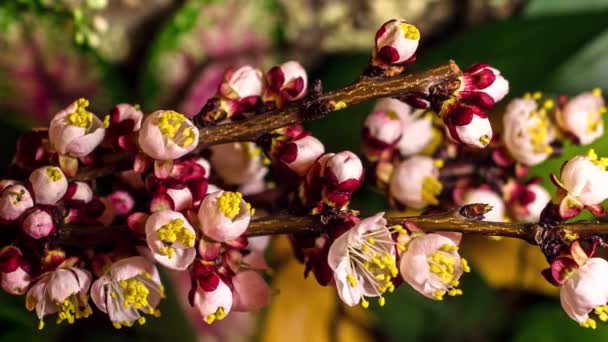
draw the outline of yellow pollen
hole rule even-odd
[[[352,274],[348,274],[346,278],[350,286],[354,288],[355,287],[357,283],[356,279]]]
[[[421,196],[424,201],[432,205],[437,205],[439,202],[437,196],[441,193],[442,189],[442,184],[435,178],[431,176],[427,176],[423,178],[421,192]]]
[[[373,237],[368,237],[367,240],[370,244],[374,244],[375,243],[375,239],[371,238]]]
[[[378,304],[382,307],[385,305],[385,301],[386,302],[384,297],[380,296],[378,300]]]
[[[116,330],[117,328],[117,330],[122,328],[122,325],[118,322],[113,322],[113,325]]]
[[[43,320],[41,320],[39,321],[38,330],[40,330],[44,329],[45,324]]]
[[[172,258],[174,254],[174,248],[170,246],[176,242],[178,242],[187,247],[194,247],[195,234],[184,225],[185,224],[184,220],[179,218],[170,221],[170,222],[162,226],[157,232],[158,238],[162,242],[169,247],[161,247],[160,249],[161,253],[165,254],[170,258]]]
[[[587,320],[579,324],[583,327],[587,328],[596,329],[596,321],[590,318],[587,319]]]
[[[173,140],[179,133],[180,137],[180,146],[185,147],[189,146],[194,142],[196,135],[193,129],[189,127],[182,127],[188,124],[185,117],[183,114],[172,111],[165,111],[158,117],[157,125],[162,135]]]
[[[598,87],[592,90],[592,94],[595,96],[599,97],[602,96],[602,89]]]
[[[548,110],[551,110],[554,106],[555,105],[553,100],[551,99],[549,99],[544,102],[543,107]]]
[[[436,290],[433,294],[433,298],[436,300],[441,301],[443,300],[443,296],[445,292],[441,290]]]
[[[523,99],[530,99],[531,97],[531,93],[527,92],[525,94],[524,92]]]
[[[104,118],[103,122],[103,126],[104,128],[108,128],[110,125],[110,115],[106,115]]]
[[[463,269],[464,272],[467,273],[471,270],[468,264],[468,262],[465,258],[461,258],[461,265]]]
[[[538,91],[537,91],[532,94],[533,99],[538,100],[542,98],[542,93]]]
[[[216,318],[217,320],[221,320],[225,318],[226,317],[226,313],[224,308],[223,307],[219,307],[216,312]]]
[[[587,156],[590,161],[597,166],[603,171],[605,171],[607,166],[608,166],[608,158],[605,157],[599,158],[594,149],[590,149],[588,152]]]
[[[217,201],[217,206],[220,211],[228,218],[232,221],[240,212],[240,206],[242,198],[242,193],[237,192],[224,191]]]
[[[596,131],[600,126],[604,126],[600,116],[600,120],[596,119],[596,113],[588,113],[587,116],[587,122],[588,120],[587,127],[587,131],[588,133],[592,133]]]
[[[123,290],[123,295],[124,299],[123,304],[124,308],[132,307],[132,308],[137,310],[142,309],[149,306],[148,297],[150,292],[146,286],[142,282],[137,280],[134,277],[129,279],[120,281],[119,285]]]
[[[365,300],[367,299],[362,298],[361,305],[363,308],[367,309],[369,306],[369,301]]]
[[[142,318],[141,316],[138,320],[138,322],[140,325],[144,325],[146,322],[146,318],[142,316]]]
[[[601,321],[605,322],[608,321],[608,305],[602,305],[595,307],[594,310],[595,313]]]
[[[532,145],[534,152],[539,153],[552,153],[553,149],[549,144],[549,132],[551,125],[549,119],[544,115],[542,111],[538,113],[533,111],[529,114],[537,119],[536,124],[528,128],[528,132],[530,135],[530,141]]]
[[[339,110],[343,109],[347,107],[347,104],[343,101],[339,101],[335,103],[334,102],[333,106],[335,110]]]
[[[406,39],[415,40],[419,40],[420,38],[420,33],[417,27],[413,25],[405,23],[400,24],[400,25],[403,31],[404,36]]]
[[[74,112],[67,115],[67,119],[69,124],[82,128],[87,128],[91,125],[93,118],[93,114],[87,111],[86,109],[89,105],[89,101],[83,98],[79,98],[75,103],[76,108]]]
[[[440,159],[435,159],[434,162],[434,166],[437,168],[442,168],[444,165],[444,160]]]
[[[479,138],[479,142],[484,146],[488,145],[490,143],[490,139],[488,135],[486,133]]]
[[[396,120],[400,118],[399,117],[395,111],[389,110],[387,110],[384,112],[387,117],[392,120]]]
[[[77,319],[89,317],[92,313],[92,309],[88,304],[86,296],[81,296],[77,293],[71,295],[61,302],[56,302],[55,304],[59,309],[57,323],[57,325],[67,320],[68,324],[73,324],[76,318]]]
[[[54,182],[56,182],[62,179],[63,177],[62,173],[61,172],[58,168],[50,166],[45,170],[48,177]]]

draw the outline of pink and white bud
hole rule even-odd
[[[289,61],[278,66],[275,66],[267,72],[266,77],[268,87],[266,97],[272,97],[272,94],[278,94],[283,98],[289,102],[301,99],[306,95],[307,89],[307,75],[306,71],[302,65],[296,61]]]
[[[591,149],[589,156],[576,156],[565,163],[561,170],[560,180],[563,187],[568,193],[568,195],[578,200],[585,206],[594,206],[602,203],[608,196],[608,171],[605,170],[608,163],[604,158],[599,159]]]
[[[480,108],[462,103],[457,101],[448,105],[441,115],[451,138],[455,141],[472,148],[484,148],[490,143],[493,133],[490,121],[487,115]]]
[[[49,126],[49,140],[54,147],[59,153],[75,157],[84,157],[93,151],[102,141],[105,135],[105,130],[103,122],[93,114],[86,110],[90,101],[81,98],[70,105],[70,106],[56,114]]]
[[[587,92],[578,95],[566,103],[564,107],[556,112],[556,120],[559,127],[566,132],[570,134],[582,145],[588,145],[603,135],[604,131],[604,122],[602,116],[606,111],[605,103],[600,93]]]
[[[438,234],[426,234],[415,238],[407,245],[407,249],[401,254],[400,271],[402,276],[405,281],[417,291],[426,297],[437,300],[442,300],[446,293],[451,296],[462,295],[462,290],[458,289],[459,283],[459,279],[463,273],[470,271],[467,261],[459,255],[458,246],[453,240],[445,236]]]
[[[0,180],[0,192],[12,185],[19,184],[19,182],[15,180],[9,179],[2,179],[4,180]]]
[[[66,178],[60,168],[53,166],[45,166],[37,169],[32,172],[29,178],[29,183],[31,187],[34,200],[36,204],[49,205],[54,205],[63,198],[67,191],[68,187],[68,183]]]
[[[394,289],[392,279],[398,275],[394,252],[394,243],[391,237],[391,232],[387,226],[387,222],[382,213],[371,216],[360,221],[349,230],[337,238],[329,248],[327,262],[334,273],[334,279],[339,296],[346,305],[353,306],[361,302],[364,308],[370,304],[364,297],[379,297],[380,305],[384,304],[383,294],[388,290]],[[367,264],[373,264],[378,267],[367,267]]]
[[[224,77],[219,89],[221,95],[229,99],[241,99],[253,96],[261,96],[264,89],[264,84],[263,75],[261,71],[248,65],[246,65],[234,70],[235,69],[230,69],[225,72]]]
[[[401,137],[396,146],[402,156],[411,156],[419,153],[425,149],[433,139],[433,114],[424,112],[419,110],[414,113],[418,112],[419,118],[410,121],[404,124]]]
[[[194,150],[198,146],[199,136],[198,128],[187,118],[182,114],[172,111],[157,110],[145,118],[139,133],[139,145],[143,152],[150,157],[156,160],[174,160],[179,158]]]
[[[75,267],[68,267],[66,268],[60,268],[45,275],[27,292],[26,299],[26,308],[31,311],[36,310],[37,315],[40,320],[39,329],[44,328],[44,323],[43,319],[45,315],[58,313],[57,324],[66,321],[71,324],[74,323],[75,319],[86,318],[92,314],[92,310],[88,302],[88,293],[91,283],[92,278],[90,273],[83,269]]]
[[[438,163],[430,157],[422,156],[413,156],[401,162],[394,170],[389,183],[389,190],[391,197],[402,205],[417,209],[422,209],[429,205],[436,205],[439,203],[437,197],[442,192],[442,186],[438,179],[439,175]]]
[[[35,239],[40,239],[46,237],[55,231],[55,223],[51,214],[49,211],[36,208],[25,214],[24,218],[21,223],[21,227],[26,234],[31,237]]]
[[[186,187],[180,189],[175,189],[171,188],[167,189],[166,193],[171,199],[173,203],[173,207],[175,211],[182,211],[191,208],[193,204],[193,199],[192,192]]]
[[[163,210],[152,213],[147,220],[145,225],[146,239],[147,243],[153,254],[154,259],[161,264],[171,269],[180,270],[185,270],[193,261],[196,255],[196,250],[194,247],[196,234],[194,229],[185,217],[181,213],[170,210]]]
[[[304,176],[320,156],[325,152],[323,144],[316,138],[313,136],[309,135],[285,144],[280,153],[279,158],[287,167],[299,176]]]
[[[378,155],[384,151],[392,148],[398,141],[402,134],[403,126],[401,118],[394,111],[375,111],[368,115],[364,123],[363,132],[363,144],[364,152],[369,159],[374,160]]]
[[[484,63],[480,63],[467,68],[463,73],[460,90],[457,91],[459,97],[474,104],[483,108],[492,108],[496,103],[505,97],[509,90],[509,83],[501,74],[499,70],[495,69]]]
[[[414,56],[419,44],[420,37],[420,33],[417,27],[408,23],[404,20],[398,19],[393,19],[382,25],[375,35],[375,49],[372,56],[375,63],[383,65],[400,64],[407,62]]]
[[[15,184],[4,189],[0,195],[0,218],[5,221],[12,221],[16,220],[27,210],[34,206],[34,202],[28,190],[23,185]]]
[[[120,129],[118,133],[126,134],[130,132],[134,132],[141,129],[141,125],[143,118],[143,113],[138,106],[134,106],[126,103],[122,103],[115,106],[110,115],[110,126],[120,124]]]
[[[360,186],[364,172],[361,161],[356,154],[350,151],[342,151],[330,157],[325,164],[325,170],[324,174],[326,186],[330,189],[338,189],[342,191],[353,191]]]
[[[194,293],[193,301],[193,305],[198,311],[206,323],[211,324],[216,321],[224,319],[227,316],[231,309],[233,304],[233,295],[231,289],[220,279],[218,286],[212,291],[205,291],[202,287],[198,287]]]
[[[547,190],[538,183],[520,184],[512,180],[507,183],[505,190],[505,197],[512,216],[517,222],[538,222],[542,211],[549,202],[551,197]]]
[[[86,183],[77,181],[78,182],[73,182],[68,185],[68,189],[64,199],[68,201],[72,204],[83,205],[90,202],[93,198],[93,192],[90,186]]]
[[[389,114],[393,113],[401,119],[404,123],[409,122],[412,115],[414,111],[412,107],[408,104],[404,102],[394,98],[381,98],[376,102],[372,112],[384,112]]]
[[[253,210],[250,204],[244,201],[241,193],[226,191],[219,191],[207,195],[202,202],[198,214],[200,224],[203,234],[212,239],[219,242],[223,242],[233,240],[242,235],[246,230],[249,224]]]
[[[467,191],[463,197],[463,204],[473,204],[477,203],[490,205],[493,208],[488,212],[484,214],[483,221],[500,222],[506,222],[506,213],[505,204],[501,196],[495,192],[487,188],[478,188]]]
[[[157,270],[153,264],[141,256],[134,256],[117,261],[110,266],[106,274],[97,279],[91,287],[91,298],[100,311],[108,314],[109,319],[113,322],[114,327],[129,326],[133,325],[136,321],[140,324],[144,324],[146,320],[143,314],[150,314],[157,317],[161,314],[157,308],[161,299],[165,297],[164,289]]]
[[[509,104],[503,117],[503,141],[513,159],[520,163],[529,166],[537,165],[546,160],[553,152],[553,148],[551,145],[555,138],[555,129],[549,118],[545,109],[538,109],[537,102],[533,99],[514,99]]]
[[[262,179],[267,174],[268,170],[263,161],[263,154],[260,148],[253,143],[230,143],[213,146],[211,148],[212,153],[209,159],[214,170],[217,174],[227,185],[243,185],[249,183],[253,183]]]
[[[120,216],[125,216],[131,213],[135,205],[135,201],[129,192],[121,190],[117,190],[109,195],[107,197],[111,204],[113,208],[115,215]]]
[[[7,292],[14,295],[21,295],[26,292],[32,280],[29,273],[30,267],[19,248],[12,246],[8,246],[0,249],[0,255],[1,287]]]

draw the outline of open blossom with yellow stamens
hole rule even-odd
[[[45,205],[54,205],[63,198],[67,191],[68,187],[68,181],[60,168],[53,166],[44,166],[35,170],[30,174],[29,181],[32,190],[35,203]]]
[[[442,192],[442,184],[438,181],[439,173],[439,168],[442,163],[425,156],[413,156],[401,162],[395,169],[391,177],[389,188],[391,197],[402,205],[418,209],[422,209],[429,205],[435,205],[439,203],[437,197]]]
[[[182,114],[172,111],[159,110],[154,112],[144,119],[139,135],[139,145],[145,154],[156,160],[174,160],[179,158],[192,151],[197,147],[199,138],[199,132],[196,126]]]
[[[211,324],[216,321],[224,319],[231,310],[233,302],[233,295],[231,289],[220,279],[217,287],[212,291],[205,291],[202,287],[198,286],[194,294],[192,303],[194,308],[197,309],[207,324]]]
[[[548,99],[540,109],[537,101],[543,96],[536,93],[529,98],[515,99],[510,102],[503,117],[503,141],[508,151],[515,161],[530,166],[536,165],[546,160],[553,152],[552,144],[555,138],[555,128],[549,119],[549,115],[548,111],[552,108],[552,102]]]
[[[40,320],[39,329],[44,327],[43,317],[47,315],[57,313],[57,324],[66,321],[70,324],[74,323],[75,319],[86,318],[93,312],[88,302],[88,293],[91,282],[91,275],[88,271],[72,266],[73,267],[60,268],[46,274],[27,292],[26,301],[26,308],[31,311],[36,310],[37,315]]]
[[[579,144],[588,145],[604,134],[604,122],[602,116],[606,111],[605,102],[601,95],[601,90],[598,89],[593,92],[586,92],[578,95],[567,102],[561,109],[556,112],[556,120],[560,128],[574,137]]]
[[[222,191],[219,191],[209,194],[204,198],[199,209],[198,216],[203,234],[212,239],[219,242],[234,240],[243,234],[247,228],[254,211],[250,204],[244,201],[242,194],[238,192]]]
[[[370,303],[364,297],[379,297],[379,304],[383,306],[385,301],[383,294],[387,291],[392,292],[394,288],[392,281],[398,274],[395,258],[395,244],[391,235],[394,229],[387,227],[387,222],[382,212],[371,217],[365,218],[335,240],[330,247],[327,260],[329,265],[334,272],[334,279],[339,296],[347,305],[353,306],[361,302],[362,307],[367,308]],[[395,228],[404,231],[401,227]]]
[[[112,264],[106,273],[94,282],[91,288],[91,297],[96,306],[102,311],[106,313],[116,328],[133,325],[136,320],[139,324],[143,324],[147,321],[142,314],[149,314],[158,317],[160,312],[157,307],[161,299],[165,297],[164,288],[160,281],[157,269],[154,265],[141,256],[135,256],[118,261]]]
[[[420,293],[429,298],[441,301],[446,293],[451,296],[462,295],[462,290],[458,289],[459,283],[459,279],[464,272],[469,272],[470,270],[466,259],[460,257],[457,244],[451,239],[445,236],[438,234],[425,234],[411,240],[405,251],[401,256],[400,271],[404,280]]]
[[[177,270],[184,270],[192,263],[196,255],[196,251],[194,247],[196,234],[194,229],[187,220],[181,213],[170,210],[162,210],[153,213],[147,220],[145,225],[146,239],[156,261],[169,268]]]
[[[56,114],[49,126],[49,138],[51,143],[59,153],[75,157],[82,157],[87,155],[93,151],[102,141],[105,135],[105,130],[103,122],[96,116],[86,109],[89,105],[89,101],[85,99],[80,98],[65,109]]]

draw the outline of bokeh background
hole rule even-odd
[[[0,165],[6,166],[12,157],[16,137],[30,127],[46,123],[56,111],[82,95],[90,98],[95,112],[104,115],[113,104],[124,101],[141,104],[145,112],[167,107],[194,115],[215,90],[224,68],[248,63],[266,68],[282,60],[298,59],[309,68],[311,79],[320,78],[326,91],[343,86],[355,79],[366,65],[376,29],[386,20],[399,16],[417,25],[423,33],[415,70],[453,59],[462,66],[485,60],[501,70],[511,83],[510,98],[536,89],[553,94],[573,94],[596,87],[608,88],[608,0],[599,0],[281,0],[5,0],[0,3]],[[470,259],[474,272],[463,279],[464,296],[440,302],[429,301],[404,285],[388,298],[384,309],[372,305],[369,310],[346,308],[338,302],[334,289],[321,287],[312,279],[303,280],[303,267],[294,260],[284,238],[273,239],[267,255],[274,271],[270,279],[276,294],[270,307],[256,314],[230,314],[231,319],[209,328],[201,322],[191,322],[174,293],[190,286],[165,274],[167,285],[175,291],[160,307],[163,317],[149,320],[145,326],[118,331],[100,314],[71,326],[49,325],[38,333],[36,316],[24,309],[24,298],[0,294],[0,341],[248,341],[356,341],[377,340],[400,341],[418,340],[483,341],[507,340],[524,341],[600,340],[608,338],[608,328],[602,326],[594,331],[582,329],[561,311],[556,289],[545,283],[539,273],[546,265],[540,252],[520,241],[506,239],[495,241],[479,237],[466,237],[462,254]],[[307,127],[325,143],[327,151],[359,150],[361,124],[373,104],[356,105]],[[366,213],[387,209],[383,197],[365,188],[357,193],[352,206]],[[548,189],[552,189],[546,175],[557,170],[562,161],[583,149],[567,145],[562,160],[553,160],[533,169],[533,174],[543,176]],[[594,144],[597,151],[608,153],[608,139],[604,138]],[[491,114],[500,123],[501,105]]]

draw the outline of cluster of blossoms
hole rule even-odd
[[[536,92],[511,101],[506,108],[503,134],[494,134],[486,112],[508,94],[508,83],[497,69],[478,63],[443,83],[433,85],[417,95],[380,99],[363,124],[363,162],[353,151],[327,152],[323,143],[298,123],[258,134],[256,142],[230,142],[207,147],[200,129],[210,126],[238,127],[241,121],[260,115],[279,116],[286,106],[299,106],[310,111],[338,110],[347,104],[321,98],[319,88],[308,95],[308,74],[298,62],[291,61],[263,71],[248,65],[226,70],[217,92],[193,119],[171,110],[159,110],[146,114],[137,105],[119,104],[101,119],[88,110],[89,102],[81,98],[53,117],[48,129],[35,129],[18,140],[16,155],[5,180],[0,180],[0,221],[6,228],[0,253],[1,287],[10,294],[26,296],[26,308],[35,310],[43,329],[45,316],[57,314],[57,323],[88,317],[93,311],[89,299],[118,328],[146,323],[146,315],[160,316],[159,305],[165,294],[157,264],[191,280],[186,301],[208,325],[227,317],[231,311],[257,311],[269,303],[271,291],[261,273],[269,269],[263,257],[267,239],[247,237],[255,221],[280,209],[298,218],[309,217],[324,229],[289,232],[294,254],[323,286],[332,284],[345,305],[368,307],[372,297],[383,307],[386,295],[405,283],[432,300],[461,295],[460,277],[471,269],[459,252],[461,233],[426,233],[411,220],[386,218],[383,212],[364,218],[348,206],[367,175],[371,184],[384,192],[392,209],[408,208],[433,214],[468,204],[489,204],[492,210],[476,217],[489,221],[533,222],[544,228],[541,247],[551,265],[545,276],[560,288],[563,309],[581,325],[594,328],[597,322],[588,316],[593,311],[601,321],[608,321],[608,293],[603,282],[608,262],[592,256],[599,240],[558,233],[557,226],[586,208],[596,215],[603,214],[602,202],[608,198],[608,158],[599,158],[593,150],[566,161],[559,176],[551,175],[558,189],[553,198],[537,179],[527,179],[527,168],[559,153],[560,139],[567,138],[586,146],[603,134],[604,103],[599,91],[551,100]],[[421,32],[403,20],[390,20],[379,29],[366,76],[382,78],[403,75],[406,65],[413,63]],[[68,241],[88,231],[116,236],[102,241]],[[110,167],[115,172],[87,178],[89,172]],[[273,204],[263,205],[270,195]]]

